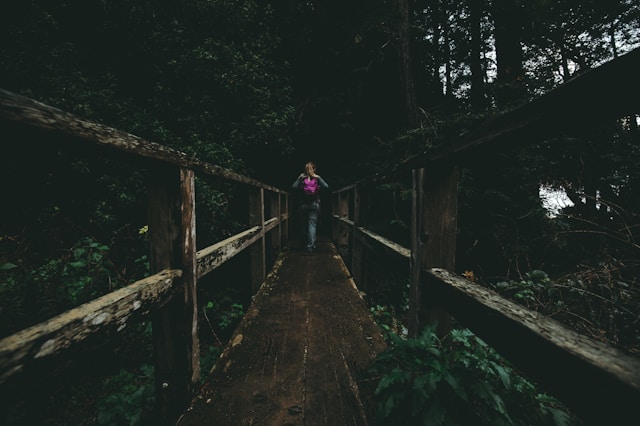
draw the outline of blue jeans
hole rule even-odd
[[[315,248],[317,229],[318,220],[320,208],[320,204],[319,201],[314,201],[310,203],[306,203],[301,205],[301,210],[303,214],[303,220],[306,219],[307,249],[310,250]]]

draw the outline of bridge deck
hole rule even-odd
[[[178,422],[179,426],[196,425],[367,425],[372,419],[367,401],[372,389],[371,383],[362,383],[362,373],[377,353],[385,348],[384,342],[376,325],[353,283],[342,260],[331,243],[320,241],[316,252],[310,255],[299,250],[288,250],[282,254],[252,303],[225,351],[216,364],[206,382],[189,408]]]

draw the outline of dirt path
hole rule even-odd
[[[384,342],[368,310],[349,277],[349,273],[333,245],[327,242],[320,242],[317,251],[311,255],[295,250],[284,252],[257,295],[231,340],[227,349],[218,361],[207,381],[178,425],[370,425],[367,406],[362,401],[358,384],[364,370],[377,353],[384,349]]]

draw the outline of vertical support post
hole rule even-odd
[[[274,262],[281,248],[281,226],[280,197],[279,192],[270,193],[270,204],[271,218],[278,218],[278,225],[271,232],[270,243],[273,255],[273,259],[270,259],[270,263]]]
[[[424,168],[412,170],[412,210],[410,229],[411,234],[410,239],[411,247],[410,268],[409,309],[408,331],[409,337],[416,338],[420,331],[421,283],[423,260],[423,246],[424,244],[422,224],[424,197],[423,185],[424,181]]]
[[[253,188],[252,186],[249,190],[249,226],[261,226],[261,237],[250,247],[251,273],[251,290],[252,294],[256,293],[260,287],[266,275],[266,262],[265,243],[264,220],[264,192],[263,188]]]
[[[289,236],[289,228],[291,220],[290,221],[289,202],[289,197],[287,193],[282,193],[279,195],[280,203],[280,209],[281,215],[283,212],[285,217],[284,224],[281,228],[281,233],[282,237],[281,244],[284,245],[288,244]]]
[[[148,213],[151,246],[150,259],[151,271],[155,273],[168,268],[177,268],[182,270],[182,276],[179,282],[181,293],[152,314],[155,365],[155,380],[157,424],[173,424],[186,408],[198,386],[200,372],[199,357],[196,264],[195,196],[195,183],[193,170],[173,167],[159,167],[151,170]]]
[[[426,173],[424,169],[413,170],[413,186],[411,236],[409,327],[409,336],[416,337],[426,322],[438,322],[437,334],[441,337],[451,329],[451,316],[438,306],[438,301],[430,298],[428,288],[422,290],[423,271],[433,267],[439,267],[455,271],[455,258],[457,227],[457,193],[458,169],[453,166],[435,168]]]
[[[424,196],[428,203],[424,205],[423,228],[426,238],[426,243],[424,249],[424,270],[435,267],[446,269],[450,271],[455,271],[456,244],[457,240],[458,167],[448,165],[429,170],[426,176],[424,191]],[[430,295],[428,286],[423,293],[422,306],[426,313],[426,321],[438,323],[437,332],[440,338],[451,330],[451,316],[439,306],[438,300],[434,300]]]
[[[348,259],[349,245],[349,229],[348,225],[339,220],[338,227],[338,237],[336,242],[338,246],[338,250],[341,255],[346,259]],[[340,191],[338,194],[338,209],[340,218],[349,218],[349,199],[347,191]]]
[[[332,192],[332,232],[331,236],[334,243],[337,243],[339,236],[339,220],[337,219],[340,215],[339,208],[339,202],[340,192]]]
[[[351,237],[351,257],[350,261],[351,273],[358,288],[363,289],[365,288],[365,284],[363,280],[364,275],[363,273],[364,251],[363,245],[357,237],[358,230],[361,220],[361,206],[363,189],[361,185],[356,184],[353,189],[353,225]]]

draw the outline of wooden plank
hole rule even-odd
[[[249,247],[261,237],[261,227],[256,226],[212,245],[197,252],[198,265],[197,268],[197,275],[199,279],[214,270],[241,252]]]
[[[281,249],[281,241],[280,210],[280,195],[276,193],[270,193],[269,196],[271,221],[273,222],[273,227],[268,229],[265,225],[265,232],[268,232],[269,236],[269,264],[272,265]]]
[[[183,263],[190,260],[188,252],[194,251],[193,257],[195,261],[195,245],[192,227],[194,202],[193,183],[193,172],[165,166],[153,168],[150,172],[149,206],[150,267],[152,272],[168,268],[186,269],[188,277],[180,283],[181,297],[177,297],[152,314],[157,424],[173,424],[191,398],[194,388],[194,368],[197,372],[200,368],[193,364],[199,362],[197,336],[197,327],[194,333],[193,317],[196,306],[188,306],[195,303],[194,265]]]
[[[421,231],[419,235],[423,249],[422,262],[420,266],[421,271],[434,267],[444,268],[450,270],[455,270],[457,232],[458,168],[446,164],[441,166],[432,167],[426,171],[424,186],[424,201]],[[420,310],[424,312],[424,320],[428,323],[437,322],[437,333],[440,338],[446,335],[452,327],[450,315],[440,307],[438,299],[432,296],[426,290],[421,290],[421,305]]]
[[[347,257],[349,252],[349,237],[350,233],[353,228],[353,222],[350,218],[349,204],[349,199],[350,193],[347,191],[337,193],[337,215],[339,220],[333,223],[337,223],[336,234],[334,240],[340,254],[343,256]]]
[[[489,290],[440,268],[427,271],[429,292],[438,298],[455,317],[512,362],[580,415],[587,424],[627,424],[638,417],[638,402],[640,398],[640,359],[630,357],[608,345],[594,340],[567,328],[558,322],[501,297]]]
[[[193,396],[200,382],[200,358],[198,328],[197,275],[196,230],[196,218],[195,173],[192,169],[180,168],[180,175],[181,222],[182,238],[180,247],[182,257],[181,262],[183,291],[184,327],[187,331],[187,338],[184,343],[183,354],[186,367],[191,376],[189,381],[186,385],[185,391],[189,400]]]
[[[197,252],[197,277],[200,278],[211,272],[241,252],[248,248],[262,237],[261,233],[262,229],[259,225],[251,228],[205,248]],[[285,220],[286,216],[284,215],[279,218],[272,218],[264,223],[265,233],[277,227],[281,221]]]
[[[384,256],[388,255],[405,259],[409,262],[411,255],[411,250],[396,243],[365,228],[359,227],[356,231],[357,238],[370,250],[380,253]]]
[[[384,349],[384,341],[366,305],[360,296],[341,258],[332,244],[318,240],[318,250],[311,255],[295,251],[284,251],[252,302],[246,314],[198,395],[177,424],[181,426],[209,424],[302,425],[360,425],[371,424],[370,407],[365,403],[367,394],[361,382],[364,372],[377,353]]]
[[[22,96],[0,89],[0,121],[4,121],[68,136],[73,139],[82,141],[110,148],[127,153],[131,156],[154,160],[171,165],[187,168],[230,181],[249,185],[280,193],[284,191],[224,168],[195,159],[184,153],[120,130],[115,129],[99,123],[83,119],[75,115]]]
[[[260,188],[249,188],[249,224],[261,226],[260,237],[250,248],[250,258],[251,294],[257,292],[267,273],[266,266],[265,229],[264,228],[265,217],[264,206],[264,190]]]
[[[409,292],[408,329],[409,336],[414,338],[418,336],[421,326],[420,312],[421,308],[421,289],[422,269],[424,250],[424,244],[425,240],[423,232],[424,200],[424,178],[425,174],[424,169],[414,169],[412,172],[412,202],[410,232],[411,243],[410,270],[409,274],[410,284]]]
[[[0,340],[0,384],[4,385],[9,381],[32,369],[40,363],[71,350],[89,338],[112,330],[121,331],[133,320],[146,315],[156,307],[165,303],[175,292],[174,282],[183,273],[179,270],[165,270],[70,310],[42,323],[33,326]]]
[[[459,136],[458,140],[437,152],[429,152],[406,161],[399,169],[406,169],[457,161],[477,161],[476,156],[480,149],[503,149],[507,146],[517,147],[551,135],[558,135],[571,129],[579,130],[597,123],[602,123],[640,112],[640,81],[637,77],[640,73],[640,48],[591,70],[582,73],[533,101],[486,122]]]
[[[364,249],[357,236],[357,229],[360,225],[361,219],[361,212],[362,196],[365,189],[361,186],[355,185],[352,190],[353,202],[353,210],[352,214],[353,220],[353,226],[350,238],[350,247],[351,245],[349,266],[354,280],[358,287],[362,289],[366,288],[363,271],[364,265],[364,258],[365,254]]]

